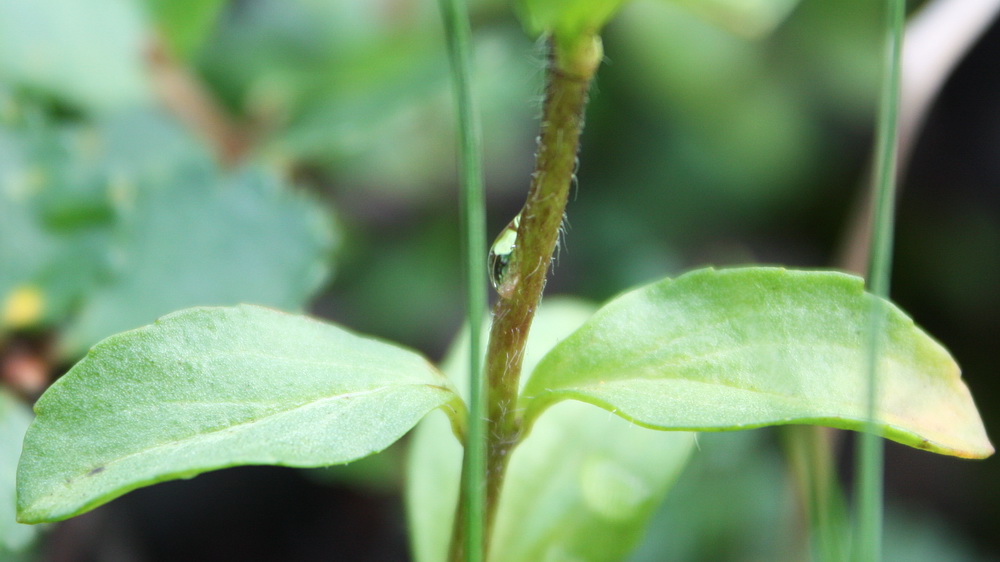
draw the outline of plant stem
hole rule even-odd
[[[485,523],[487,548],[510,454],[521,437],[521,422],[517,401],[523,356],[531,323],[542,293],[555,247],[575,169],[579,138],[584,122],[584,110],[590,83],[602,57],[601,43],[597,35],[583,34],[568,40],[551,39],[544,104],[535,169],[526,202],[522,210],[516,246],[502,284],[498,289],[500,297],[495,307],[486,361],[488,417],[486,470],[487,478]],[[456,561],[465,559],[459,542],[453,535],[450,558]]]
[[[835,435],[829,428],[804,425],[784,427],[782,432],[787,456],[808,524],[807,530],[809,537],[810,559],[825,562],[835,562],[847,559],[847,520],[843,498],[836,478],[832,442]]]
[[[226,167],[234,167],[252,147],[252,136],[250,131],[230,116],[202,82],[187,68],[169,53],[161,39],[154,37],[147,53],[147,61],[154,91],[166,108],[192,131],[203,138],[214,150],[219,163]]]
[[[463,269],[465,277],[467,323],[470,331],[469,375],[470,400],[461,485],[462,504],[456,527],[458,531],[454,540],[460,541],[468,562],[481,562],[485,557],[484,527],[486,434],[485,417],[485,396],[482,371],[482,336],[483,316],[487,305],[486,272],[483,267],[486,260],[485,200],[483,190],[481,135],[471,89],[470,39],[469,18],[464,0],[439,0],[446,34],[456,102],[462,180],[460,193],[463,252]]]
[[[889,18],[886,75],[880,102],[876,154],[874,225],[868,270],[870,292],[879,297],[888,298],[890,281],[898,140],[898,126],[901,53],[905,15],[905,0],[887,0]],[[854,538],[856,547],[853,559],[864,562],[881,559],[883,445],[876,432],[875,413],[878,400],[878,368],[882,333],[885,323],[884,310],[873,302],[869,325],[868,390],[868,428],[858,441],[858,461],[859,483],[857,489],[857,514]]]

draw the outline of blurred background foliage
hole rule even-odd
[[[13,470],[32,398],[96,341],[184,306],[253,302],[315,314],[440,357],[462,320],[452,107],[437,5],[425,0],[0,0],[0,365],[6,390],[0,391],[0,505],[13,506]],[[871,0],[753,2],[636,0],[626,5],[604,34],[606,59],[595,84],[565,237],[547,294],[566,293],[601,301],[629,287],[699,266],[764,262],[799,267],[837,267],[866,172],[880,69],[881,8]],[[400,448],[364,461],[317,472],[243,467],[142,490],[79,518],[41,530],[15,525],[8,507],[0,511],[0,558],[15,560],[225,560],[402,559],[407,553],[398,491]],[[996,71],[1000,31],[995,25],[957,68],[930,115],[907,168],[900,206],[893,289],[896,300],[957,356],[991,434],[1000,426],[996,333],[1000,333],[1000,84]],[[803,521],[775,431],[703,435],[699,451],[658,515],[634,560],[777,560],[802,556]],[[996,459],[974,464],[891,445],[887,444],[887,560],[980,560],[999,552],[1000,474]],[[544,48],[524,33],[506,1],[474,0],[475,89],[484,122],[490,230],[497,233],[517,213],[527,190],[540,105]],[[839,444],[844,483],[850,486],[850,435]]]

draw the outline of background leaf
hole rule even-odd
[[[8,0],[0,3],[0,81],[46,93],[63,102],[98,112],[106,112],[114,108],[134,106],[149,100],[150,94],[144,71],[143,57],[146,50],[145,20],[137,2],[116,0],[94,0],[84,3],[73,0]]]
[[[27,287],[38,292],[42,309],[31,321],[8,327],[0,314],[0,332],[9,327],[62,326],[61,355],[71,360],[108,335],[148,323],[165,314],[184,307],[248,302],[299,311],[332,272],[331,257],[338,240],[332,222],[316,200],[290,185],[278,170],[264,164],[248,165],[233,171],[220,169],[200,145],[157,111],[133,111],[105,118],[92,125],[56,125],[39,116],[36,105],[17,106],[20,116],[0,125],[0,264],[0,305],[8,304]]]
[[[678,432],[654,432],[623,421],[587,404],[561,404],[541,418],[525,441],[515,449],[507,475],[494,531],[490,559],[503,562],[570,559],[594,561],[623,559],[641,536],[650,515],[686,462],[695,440],[693,434]],[[419,426],[412,440],[408,471],[407,504],[415,559],[428,562],[444,559],[456,505],[462,450],[449,436],[446,418],[433,413]],[[534,321],[525,357],[525,367],[530,369],[549,348],[574,330],[592,313],[593,307],[578,300],[545,300]],[[467,365],[462,356],[469,346],[460,337],[446,363],[446,370],[456,382],[467,380],[459,373]]]
[[[759,37],[772,31],[801,0],[666,0],[683,7],[728,30],[744,36]]]
[[[20,455],[22,438],[32,418],[30,410],[7,392],[0,388],[0,558],[4,559],[12,553],[23,549],[30,543],[37,533],[37,528],[15,522],[15,489],[14,485],[17,460]]]
[[[306,467],[345,463],[379,451],[393,443],[429,411],[456,400],[445,378],[422,357],[412,352],[303,317],[252,306],[230,308],[198,308],[172,314],[149,326],[107,338],[35,403],[37,417],[28,431],[18,472],[18,514],[24,523],[58,520],[82,513],[136,488],[170,479],[191,477],[208,470],[243,464],[269,464]]]
[[[326,277],[332,238],[331,225],[309,199],[293,192],[273,174],[262,168],[245,168],[232,173],[219,172],[212,166],[194,166],[170,174],[171,184],[120,184],[117,196],[127,199],[129,205],[116,233],[121,243],[116,247],[109,281],[90,294],[66,336],[66,348],[78,349],[107,334],[138,326],[170,311],[194,305],[225,305],[249,302],[297,311]]]
[[[111,245],[111,234],[115,217],[115,208],[107,193],[106,186],[87,159],[75,151],[95,139],[74,127],[56,128],[38,114],[38,107],[32,104],[20,105],[0,91],[0,104],[7,100],[10,111],[9,118],[0,123],[0,264],[0,300],[8,305],[19,290],[29,289],[36,292],[40,304],[37,313],[18,322],[0,322],[0,334],[7,328],[21,328],[55,324],[64,320],[86,291],[97,283],[106,265],[106,248]]]
[[[630,562],[739,562],[773,560],[815,560],[803,535],[801,500],[789,484],[788,466],[781,461],[776,432],[764,429],[753,431],[710,433],[699,433],[697,451],[666,499],[654,515],[644,539],[629,558]],[[912,500],[901,499],[887,504],[883,559],[893,561],[986,561],[994,558],[989,551],[976,552],[955,522],[914,505]]]
[[[967,457],[986,457],[994,452],[958,368],[946,350],[919,329],[899,309],[865,294],[860,278],[833,272],[806,272],[769,268],[745,268],[728,270],[701,270],[643,287],[612,301],[541,361],[524,389],[529,420],[551,402],[569,397],[594,403],[640,424],[664,429],[729,430],[790,423],[810,423],[857,430],[865,425],[865,328],[871,305],[888,307],[880,374],[879,424],[885,437],[930,451]]]
[[[304,162],[336,177],[336,190],[378,198],[400,210],[453,201],[441,187],[453,181],[455,146],[448,70],[436,5],[378,0],[367,2],[316,2],[309,0],[256,0],[251,3],[228,6],[196,60],[203,76],[235,112],[267,125],[260,139],[265,151],[273,157]],[[486,130],[492,131],[484,140],[486,171],[496,183],[516,182],[517,187],[497,185],[520,196],[522,180],[530,171],[530,160],[513,166],[536,133],[531,119],[535,108],[528,102],[535,94],[541,78],[534,65],[532,43],[515,22],[503,20],[476,28],[473,39],[475,54],[474,83]],[[437,138],[435,143],[411,142],[415,138]],[[505,4],[498,11],[510,12]]]
[[[777,451],[774,431],[753,431],[698,434],[697,449],[689,464],[653,517],[643,540],[629,558],[630,562],[677,562],[710,561],[740,562],[771,560],[808,560],[807,545],[800,534],[803,529],[796,524],[802,520],[793,487],[789,483],[786,467]]]

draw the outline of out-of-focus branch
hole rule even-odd
[[[900,169],[906,162],[931,104],[951,73],[1000,12],[1000,0],[935,0],[914,16],[908,24],[902,57],[901,111],[900,116]]]
[[[899,176],[903,175],[928,111],[941,88],[954,69],[994,20],[1000,12],[1000,0],[933,0],[911,19],[907,26],[902,55],[902,64],[898,164]],[[871,209],[870,192],[866,187],[861,192],[845,236],[838,264],[841,269],[861,274],[865,273],[868,260],[869,240],[871,236]]]
[[[252,139],[246,128],[230,116],[192,72],[170,54],[161,40],[157,38],[152,41],[147,54],[148,65],[154,92],[166,108],[174,114],[188,127],[212,147],[218,160],[223,166],[230,167],[238,163],[252,145]]]

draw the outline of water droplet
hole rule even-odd
[[[490,249],[488,264],[490,279],[493,287],[499,291],[504,281],[510,262],[511,257],[516,245],[517,233],[521,216],[520,212],[498,235]]]

